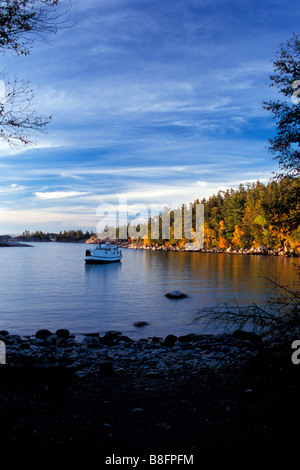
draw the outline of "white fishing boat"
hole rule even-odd
[[[106,243],[98,245],[92,249],[86,250],[85,257],[85,262],[88,264],[104,264],[121,261],[122,257],[122,252],[117,245],[113,245],[107,242]]]

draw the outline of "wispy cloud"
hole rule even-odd
[[[30,57],[3,57],[3,67],[31,81],[35,93],[36,105],[41,114],[54,116],[46,134],[38,134],[35,148],[11,148],[5,143],[0,143],[1,170],[0,183],[1,204],[9,205],[10,211],[2,211],[2,227],[29,221],[39,229],[40,224],[64,228],[62,224],[94,223],[92,215],[101,200],[107,201],[126,196],[133,201],[192,201],[244,181],[269,178],[276,166],[268,152],[268,139],[274,131],[274,121],[262,107],[263,100],[275,95],[269,85],[270,61],[275,55],[279,44],[299,28],[300,10],[287,8],[285,2],[266,0],[246,2],[227,0],[217,3],[212,0],[173,0],[172,4],[159,0],[144,2],[137,0],[73,0],[72,16],[73,28],[60,30],[51,43],[37,42]],[[19,211],[25,204],[30,212]]]
[[[0,186],[0,195],[8,195],[14,193],[18,193],[23,191],[26,189],[25,187],[14,183],[15,184],[11,184],[8,186]]]
[[[51,192],[36,192],[35,194],[37,198],[50,200],[48,199],[61,199],[80,196],[87,194],[88,193],[83,192],[73,191],[53,191]]]

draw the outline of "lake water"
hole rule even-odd
[[[86,265],[84,261],[86,245],[82,244],[56,243],[38,243],[29,248],[0,248],[0,329],[5,329],[14,334],[32,334],[40,328],[47,328],[53,331],[59,328],[67,328],[74,334],[97,332],[102,334],[110,330],[120,331],[134,339],[152,336],[165,336],[171,333],[177,335],[185,334],[189,332],[205,333],[209,331],[199,324],[191,324],[198,309],[204,306],[214,306],[235,300],[241,305],[248,305],[254,302],[261,304],[265,302],[268,294],[266,276],[283,283],[295,286],[297,281],[296,268],[300,263],[300,259],[269,256],[258,256],[152,251],[123,249],[123,262],[107,265]],[[189,298],[178,300],[170,300],[163,295],[172,290],[179,290],[188,294]],[[147,321],[149,325],[139,328],[132,325],[137,320]]]

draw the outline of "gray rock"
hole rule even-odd
[[[187,294],[181,292],[177,290],[173,290],[175,291],[172,291],[164,295],[168,298],[175,299],[180,299],[188,297]]]
[[[233,338],[239,339],[245,341],[249,341],[256,344],[260,344],[262,341],[262,337],[259,335],[251,332],[245,331],[238,329],[240,330],[236,330],[232,335]]]
[[[173,347],[176,341],[177,341],[177,337],[174,335],[171,334],[166,337],[164,342],[163,345],[169,347]]]
[[[38,339],[44,339],[44,340],[48,338],[48,337],[52,335],[52,333],[47,329],[41,329],[36,332],[35,337]]]
[[[45,339],[46,344],[50,345],[55,346],[58,344],[58,340],[59,338],[55,335],[57,334],[52,334]]]
[[[22,340],[21,336],[17,335],[10,335],[6,337],[5,340],[7,343],[12,344],[18,343],[22,342]]]
[[[70,335],[70,333],[68,329],[65,329],[61,328],[63,329],[58,329],[56,332],[56,336],[63,339],[68,339]]]
[[[5,337],[9,335],[9,332],[6,330],[0,330],[0,335]]]
[[[147,326],[148,324],[148,322],[144,321],[137,321],[133,323],[134,326],[139,327]]]
[[[118,343],[119,343],[121,336],[122,338],[122,334],[121,332],[113,331],[107,331],[104,336],[99,338],[100,343],[101,343],[106,346],[112,346]]]
[[[82,344],[86,345],[91,348],[100,347],[100,342],[98,337],[90,336],[85,336],[82,341]]]

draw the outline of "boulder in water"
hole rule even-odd
[[[182,291],[174,290],[164,295],[168,298],[175,299],[180,299],[188,297],[187,294],[180,292]]]
[[[137,327],[142,327],[148,325],[148,322],[144,321],[135,321],[133,325]]]

